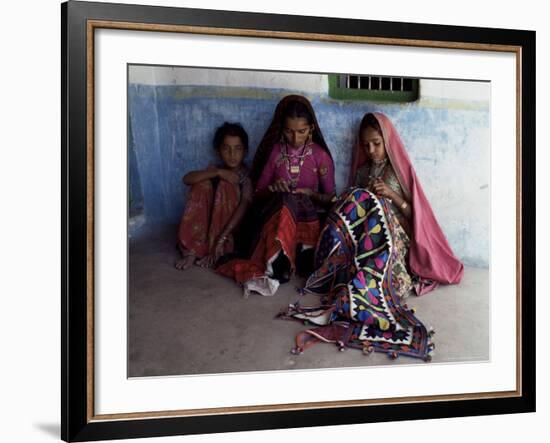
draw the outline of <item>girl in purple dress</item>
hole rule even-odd
[[[244,286],[246,296],[251,291],[273,296],[280,282],[287,281],[296,269],[297,256],[306,250],[314,248],[320,233],[319,214],[329,206],[335,195],[334,163],[320,130],[312,106],[306,98],[294,94],[284,98],[277,106],[273,120],[257,150],[252,166],[251,177],[255,184],[256,213],[255,232],[246,233],[252,237],[252,245],[245,259],[234,259],[222,261],[217,268],[218,272],[234,279]]]

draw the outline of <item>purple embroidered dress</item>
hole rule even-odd
[[[288,182],[291,189],[306,188],[326,194],[333,194],[335,191],[334,168],[332,160],[329,154],[316,143],[312,142],[304,147],[296,148],[290,146],[286,144],[278,143],[274,145],[268,160],[257,184],[257,190],[264,190],[271,184],[278,179],[282,178]]]

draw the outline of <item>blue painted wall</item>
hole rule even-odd
[[[490,114],[487,104],[461,102],[441,99],[420,100],[409,104],[358,103],[332,100],[324,93],[314,94],[308,93],[324,135],[335,160],[337,189],[341,192],[346,187],[352,147],[360,120],[365,112],[382,111],[390,117],[399,131],[434,211],[455,252],[467,265],[486,267],[489,262],[489,215]],[[270,122],[275,106],[283,96],[297,91],[276,90],[272,89],[198,86],[161,86],[129,84],[129,169],[131,193],[137,196],[131,214],[140,214],[144,227],[178,223],[183,207],[186,190],[180,178],[188,171],[202,168],[218,160],[212,145],[213,130],[225,121],[240,122],[249,134],[251,148],[247,160],[252,159],[256,147]]]

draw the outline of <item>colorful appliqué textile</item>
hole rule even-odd
[[[430,284],[419,277],[410,275],[407,262],[410,243],[410,225],[407,219],[391,200],[386,200],[387,204],[383,206],[386,210],[386,217],[391,220],[390,226],[392,230],[393,245],[396,252],[395,257],[392,263],[392,271],[395,291],[402,300],[413,293],[419,294],[419,281],[425,285]],[[391,164],[388,161],[384,166],[380,176],[385,183],[398,195],[402,198],[404,197],[401,187]],[[373,184],[374,180],[371,173],[371,164],[367,163],[357,170],[356,185],[373,192]]]
[[[434,345],[429,342],[430,334],[425,327],[406,306],[402,305],[399,297],[395,291],[392,265],[397,253],[392,235],[391,219],[386,216],[388,203],[363,188],[356,188],[341,198],[330,214],[325,227],[321,233],[316,252],[315,263],[316,270],[307,281],[305,291],[322,295],[322,305],[317,307],[302,307],[298,302],[281,313],[281,317],[307,321],[320,327],[301,332],[296,338],[297,346],[294,351],[299,353],[311,345],[321,341],[337,344],[341,348],[349,347],[360,348],[366,353],[374,351],[387,353],[392,358],[404,355],[430,360]]]

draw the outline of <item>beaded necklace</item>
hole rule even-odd
[[[299,180],[302,167],[305,160],[305,157],[311,153],[311,143],[309,144],[304,143],[304,145],[300,154],[289,154],[287,145],[286,141],[284,145],[284,149],[282,152],[282,156],[285,162],[290,180],[290,186],[293,190],[296,188]],[[290,158],[299,158],[299,165],[290,165]]]

